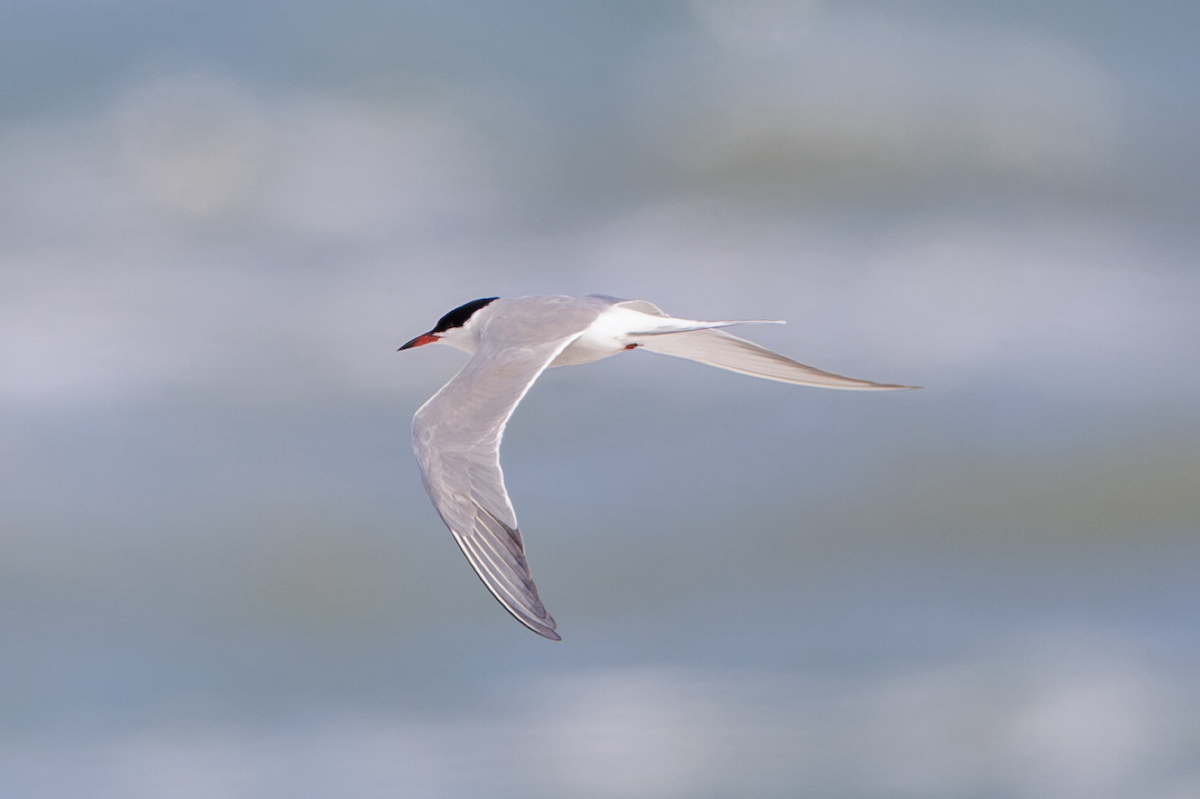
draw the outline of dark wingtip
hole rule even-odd
[[[554,619],[547,613],[543,619],[530,618],[519,616],[506,607],[507,610],[525,626],[532,631],[549,640],[556,641],[563,640],[557,631],[557,625]]]

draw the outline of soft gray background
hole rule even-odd
[[[295,2],[7,0],[0,20],[0,794],[25,797],[1000,797],[1182,799],[1200,796],[1200,270],[1200,6],[1186,3]],[[505,442],[505,465],[539,584],[566,640],[553,645],[522,629],[484,592],[427,502],[408,446],[408,418],[464,360],[452,350],[393,351],[451,307],[480,296],[592,291],[653,300],[679,316],[788,319],[746,334],[799,359],[856,377],[924,385],[922,392],[856,394],[782,386],[640,352],[545,375],[518,411]]]

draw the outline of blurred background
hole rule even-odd
[[[507,2],[7,0],[0,18],[0,794],[25,797],[1011,797],[1181,799],[1200,796],[1200,269],[1200,6],[1174,2]],[[453,306],[482,296],[595,292],[647,299],[682,317],[787,319],[742,334],[822,369],[924,390],[873,394],[798,389],[640,352],[545,374],[515,415],[503,445],[506,473],[540,589],[566,640],[544,642],[510,619],[477,581],[425,497],[408,442],[411,413],[464,363],[449,347],[394,352]]]

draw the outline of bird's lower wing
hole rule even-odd
[[[554,341],[511,348],[485,342],[465,368],[419,409],[413,420],[414,450],[421,469],[424,485],[438,512],[483,583],[508,612],[528,628],[549,639],[560,640],[554,620],[545,609],[531,576],[516,518],[506,490],[499,460],[499,447],[505,424],[526,392],[550,363],[579,333]]]
[[[638,345],[649,351],[696,361],[720,368],[766,379],[795,384],[853,390],[873,390],[911,388],[900,385],[875,383],[834,374],[803,364],[749,341],[716,329],[702,329],[643,338]]]
[[[481,505],[476,504],[468,526],[446,522],[456,541],[482,582],[507,611],[528,628],[550,640],[562,640],[556,630],[556,622],[546,610],[540,598],[525,558],[522,539],[519,530],[506,524]]]

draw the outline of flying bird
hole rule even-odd
[[[546,638],[561,641],[555,622],[544,606],[530,572],[515,512],[505,487],[499,459],[499,447],[507,421],[530,387],[547,367],[590,363],[635,348],[688,359],[752,376],[788,383],[851,390],[885,390],[911,387],[870,382],[832,374],[798,362],[720,329],[739,324],[767,323],[775,320],[703,321],[671,317],[650,302],[597,295],[476,299],[450,311],[431,329],[399,347],[402,351],[438,342],[472,355],[464,368],[418,409],[413,420],[413,445],[425,488],[437,511],[483,583],[507,611],[528,628]]]

